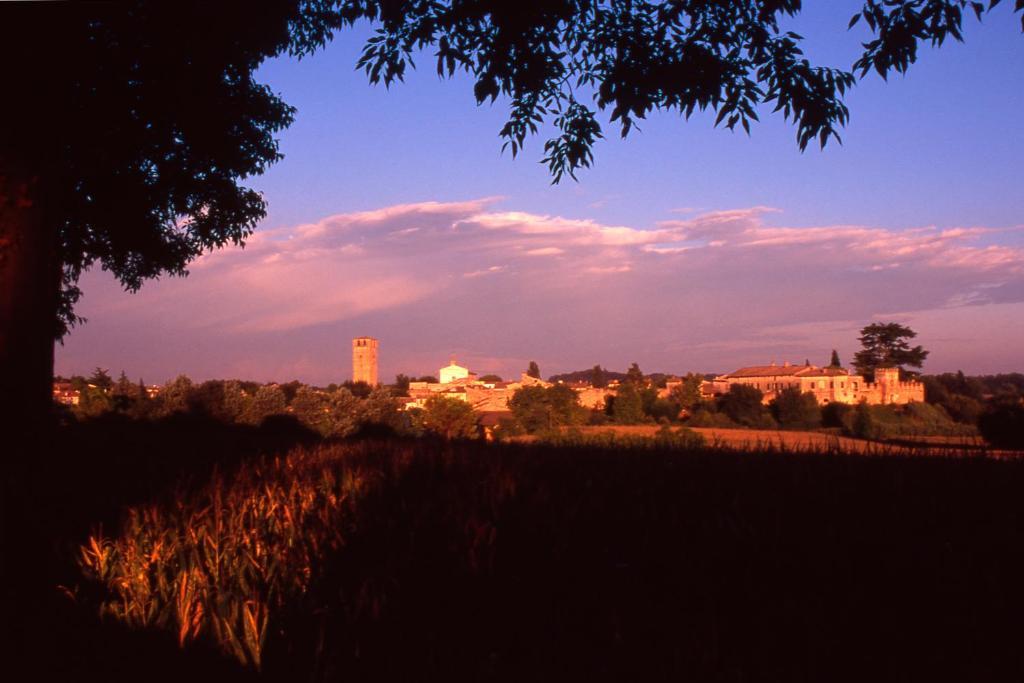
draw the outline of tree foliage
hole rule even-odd
[[[392,385],[392,389],[395,396],[399,396],[401,397],[408,396],[409,389],[409,385],[412,380],[409,376],[402,373],[396,375],[394,384]]]
[[[688,118],[697,110],[716,112],[715,125],[748,130],[765,104],[794,124],[801,151],[814,141],[823,147],[849,119],[843,96],[855,82],[854,72],[814,65],[802,55],[802,36],[782,29],[780,21],[800,13],[801,0],[695,0],[664,2],[649,0],[556,0],[552,2],[449,2],[376,3],[356,1],[344,3],[348,9],[382,23],[365,47],[359,63],[373,83],[401,80],[416,51],[432,50],[438,75],[451,76],[462,70],[475,78],[474,94],[479,104],[507,97],[511,114],[499,133],[514,156],[545,122],[552,124],[558,133],[544,144],[544,157],[555,182],[592,164],[594,143],[605,135],[596,113],[605,110],[623,138],[653,111],[674,111]],[[948,36],[962,41],[962,13],[968,8],[981,16],[983,4],[964,0],[867,0],[849,27],[862,18],[875,35],[853,67],[862,77],[871,69],[885,77],[891,69],[903,73],[915,60],[919,42],[941,45]]]
[[[29,160],[43,180],[50,219],[58,228],[64,287],[58,336],[74,319],[70,307],[80,294],[75,284],[81,272],[97,259],[131,291],[163,272],[184,275],[187,262],[207,250],[243,241],[266,212],[261,194],[240,184],[243,178],[261,173],[281,156],[274,135],[292,122],[295,111],[253,76],[263,59],[284,53],[303,56],[323,44],[344,19],[326,1],[290,0],[245,13],[237,3],[137,2],[126,5],[97,3],[67,4],[51,10],[39,7],[4,8],[2,49],[8,63],[21,64],[8,75],[7,88],[21,103],[0,112],[0,161]]]
[[[982,435],[993,447],[1024,450],[1024,405],[1019,400],[1015,402],[1004,401],[998,402],[990,407],[980,416],[978,426]]]
[[[525,386],[516,390],[509,402],[509,407],[517,421],[530,433],[552,429],[566,425],[581,424],[585,410],[579,404],[578,395],[569,387],[562,385],[555,385],[550,387],[532,386]]]
[[[528,367],[526,374],[530,377],[538,379],[542,378],[541,377],[541,372],[537,363],[531,360]]]
[[[621,424],[637,424],[645,421],[646,416],[641,391],[634,382],[628,381],[621,384],[613,397],[609,397],[610,405],[610,413],[615,422]]]
[[[438,395],[427,398],[422,416],[422,423],[425,430],[438,435],[446,439],[473,438],[477,433],[477,414],[467,402]]]
[[[922,376],[921,380],[925,387],[925,400],[929,403],[940,406],[956,421],[967,424],[977,424],[984,409],[982,401],[985,391],[984,386],[975,378],[966,378],[961,370],[956,373],[946,373],[937,376],[933,375]]]
[[[158,406],[157,415],[164,416],[188,412],[190,408],[190,400],[194,385],[191,379],[185,375],[179,375],[178,377],[164,385],[158,395]]]
[[[108,370],[96,366],[93,373],[88,379],[88,383],[105,392],[111,389],[114,384],[113,380],[109,374]]]
[[[979,21],[985,12],[1000,4],[1002,0],[988,0],[987,4],[977,0],[865,0],[862,11],[853,16],[849,24],[851,28],[862,18],[876,37],[864,45],[864,52],[854,65],[854,70],[859,71],[861,77],[873,70],[885,79],[891,70],[902,74],[917,60],[917,50],[920,42],[940,47],[948,37],[962,43],[962,21],[964,12],[973,12]],[[1024,11],[1024,0],[1015,0],[1015,11]],[[1024,14],[1020,23],[1024,31]]]
[[[681,384],[673,388],[671,395],[672,399],[676,401],[682,409],[688,410],[692,410],[698,406],[702,401],[701,388],[703,381],[702,377],[693,373],[688,373],[682,380]]]
[[[278,415],[286,413],[287,402],[284,392],[278,385],[264,385],[258,389],[241,417],[241,422],[252,425],[259,426],[267,418],[273,415]]]
[[[906,372],[906,367],[921,368],[929,353],[920,346],[910,347],[908,340],[915,338],[918,334],[908,327],[893,322],[891,323],[875,323],[862,328],[859,340],[863,348],[854,355],[854,366],[859,374],[872,377],[876,368],[899,368]]]
[[[802,392],[796,387],[789,387],[779,392],[770,405],[771,414],[783,429],[811,429],[822,426],[822,412],[813,393]]]
[[[882,435],[882,428],[878,425],[871,407],[865,401],[861,401],[855,408],[852,423],[852,431],[854,436],[866,439],[879,439]]]
[[[639,386],[645,384],[645,377],[642,371],[639,367],[638,363],[633,362],[627,370],[625,382]]]
[[[762,427],[767,425],[771,420],[763,403],[763,393],[755,387],[742,384],[733,384],[728,392],[721,396],[719,400],[719,407],[722,413],[738,424],[753,427]]]

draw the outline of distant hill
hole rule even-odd
[[[554,375],[548,378],[549,382],[556,383],[561,381],[566,383],[579,382],[592,382],[593,367],[588,369]],[[605,370],[605,375],[609,381],[616,380],[622,381],[627,377],[626,373],[614,372],[609,370]]]
[[[548,381],[555,383],[560,381],[568,383],[579,382],[592,382],[592,378],[593,368],[554,375],[548,377]],[[655,372],[656,373],[645,373],[645,377],[651,381],[655,386],[664,386],[666,380],[670,377],[682,377],[685,373],[679,374]],[[604,371],[608,381],[618,380],[621,381],[626,380],[627,374],[623,372],[616,372],[605,369]],[[717,373],[698,373],[708,379],[712,379]]]

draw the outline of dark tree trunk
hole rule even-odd
[[[52,414],[52,387],[55,323],[59,300],[61,265],[58,255],[58,238],[56,226],[49,220],[43,180],[26,165],[0,157],[0,414],[12,427],[5,436],[33,439],[37,430],[45,429]]]
[[[36,615],[53,608],[54,602],[46,598],[53,590],[52,562],[53,542],[44,523],[28,521],[32,517],[39,518],[38,505],[45,487],[40,472],[51,471],[54,439],[52,385],[55,321],[59,301],[61,266],[57,227],[48,217],[54,215],[41,173],[0,153],[0,426],[0,547],[0,584],[6,613],[2,629],[4,642],[11,644],[12,652],[38,652],[37,641],[43,636]],[[12,559],[12,548],[17,548],[21,561]]]

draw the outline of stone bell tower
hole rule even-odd
[[[354,382],[365,382],[371,386],[376,386],[378,382],[378,340],[371,337],[357,337],[352,340],[352,360],[353,368],[352,377]]]

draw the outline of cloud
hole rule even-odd
[[[189,278],[149,282],[138,295],[126,296],[104,275],[88,274],[82,313],[92,321],[69,339],[60,362],[107,366],[96,355],[111,344],[105,321],[117,321],[120,346],[149,345],[151,356],[202,365],[209,375],[224,375],[223,367],[244,369],[260,380],[259,370],[309,372],[308,381],[335,381],[347,377],[347,338],[368,333],[382,339],[382,377],[392,370],[423,375],[437,368],[402,365],[412,359],[445,361],[452,350],[500,365],[479,370],[513,376],[523,368],[504,366],[532,356],[552,372],[601,364],[620,368],[639,360],[652,370],[719,370],[772,359],[823,361],[833,346],[851,353],[857,330],[864,322],[913,310],[933,321],[936,329],[984,310],[1003,310],[1024,303],[1024,245],[1012,243],[1017,232],[970,226],[947,229],[913,226],[898,230],[858,225],[787,227],[776,209],[766,207],[713,211],[647,226],[607,225],[595,220],[499,209],[496,197],[455,202],[420,202],[329,216],[312,223],[256,232],[245,249],[223,249],[198,259]],[[997,359],[1010,357],[1008,340],[980,340],[975,352]],[[338,376],[322,376],[333,363]],[[941,348],[933,350],[932,360],[942,361]]]
[[[469,278],[473,278],[488,275],[492,275],[503,272],[507,270],[506,266],[491,266],[491,267],[464,273],[462,277]]]

